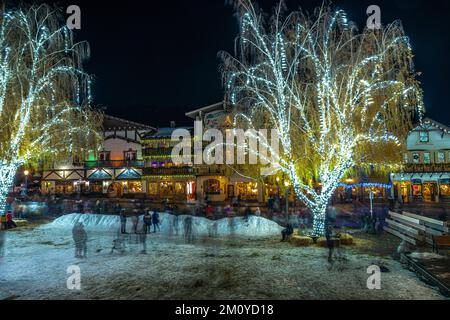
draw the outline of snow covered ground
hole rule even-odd
[[[177,218],[167,214],[161,214],[161,232],[146,236],[147,254],[142,254],[143,245],[141,237],[133,234],[123,236],[126,243],[126,253],[111,253],[112,241],[118,237],[119,220],[116,216],[74,215],[63,216],[50,224],[32,229],[23,229],[5,233],[5,255],[0,264],[0,299],[445,299],[437,291],[420,281],[416,276],[388,257],[376,257],[364,254],[350,248],[342,249],[343,259],[330,266],[326,261],[327,251],[319,247],[299,248],[279,241],[280,226],[263,218],[252,217],[246,222],[243,218],[227,219],[214,222],[202,218],[182,216]],[[74,259],[74,248],[70,226],[79,221],[84,222],[89,237],[87,259]],[[390,272],[382,274],[382,289],[373,291],[367,289],[367,268],[375,263],[381,263],[389,268]],[[73,265],[79,266],[81,271],[81,291],[67,290],[67,268]]]

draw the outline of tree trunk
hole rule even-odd
[[[326,215],[327,205],[317,205],[316,207],[312,209],[313,217],[313,236],[315,236],[320,237],[324,235],[325,231],[325,225]]]
[[[3,165],[4,164],[0,165],[0,214],[4,214],[6,207],[6,201],[8,194],[10,190],[13,185],[15,176],[17,170],[17,166],[9,164]]]

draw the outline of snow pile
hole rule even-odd
[[[177,216],[165,213],[160,213],[160,233],[167,235],[182,236],[186,237],[193,236],[224,237],[232,236],[253,237],[264,237],[279,236],[283,228],[274,222],[261,217],[251,216],[247,219],[241,217],[229,218],[213,221],[205,218],[186,215]],[[96,231],[117,232],[120,228],[120,216],[112,215],[84,214],[78,214],[74,213],[60,217],[47,226],[47,228],[57,228],[61,229],[73,227],[75,223],[81,222],[87,231]],[[127,232],[132,232],[133,225],[131,218],[127,218]],[[143,230],[143,215],[138,218],[138,231]]]

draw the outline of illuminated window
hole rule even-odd
[[[185,194],[185,184],[183,183],[175,183],[175,194],[179,195],[181,194]]]
[[[162,197],[173,196],[174,190],[174,188],[173,183],[169,182],[161,182],[160,185],[160,196]]]
[[[422,185],[416,184],[412,186],[413,194],[414,197],[420,197],[422,194]]]
[[[142,193],[142,182],[140,181],[129,181],[128,184],[128,192],[131,193]]]
[[[419,139],[420,143],[426,143],[430,142],[429,132],[427,131],[423,131],[419,132]]]
[[[217,195],[221,193],[220,185],[220,181],[215,179],[209,179],[211,180],[206,180],[204,183],[204,188],[205,194]]]
[[[151,195],[157,195],[158,193],[158,184],[156,183],[149,183],[148,188],[148,194]]]
[[[440,180],[440,196],[446,197],[450,197],[450,179],[446,179],[444,180]]]

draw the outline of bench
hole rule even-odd
[[[443,249],[450,248],[450,235],[445,235],[441,236],[434,236],[432,237],[433,243],[433,252],[439,253],[439,249]]]

